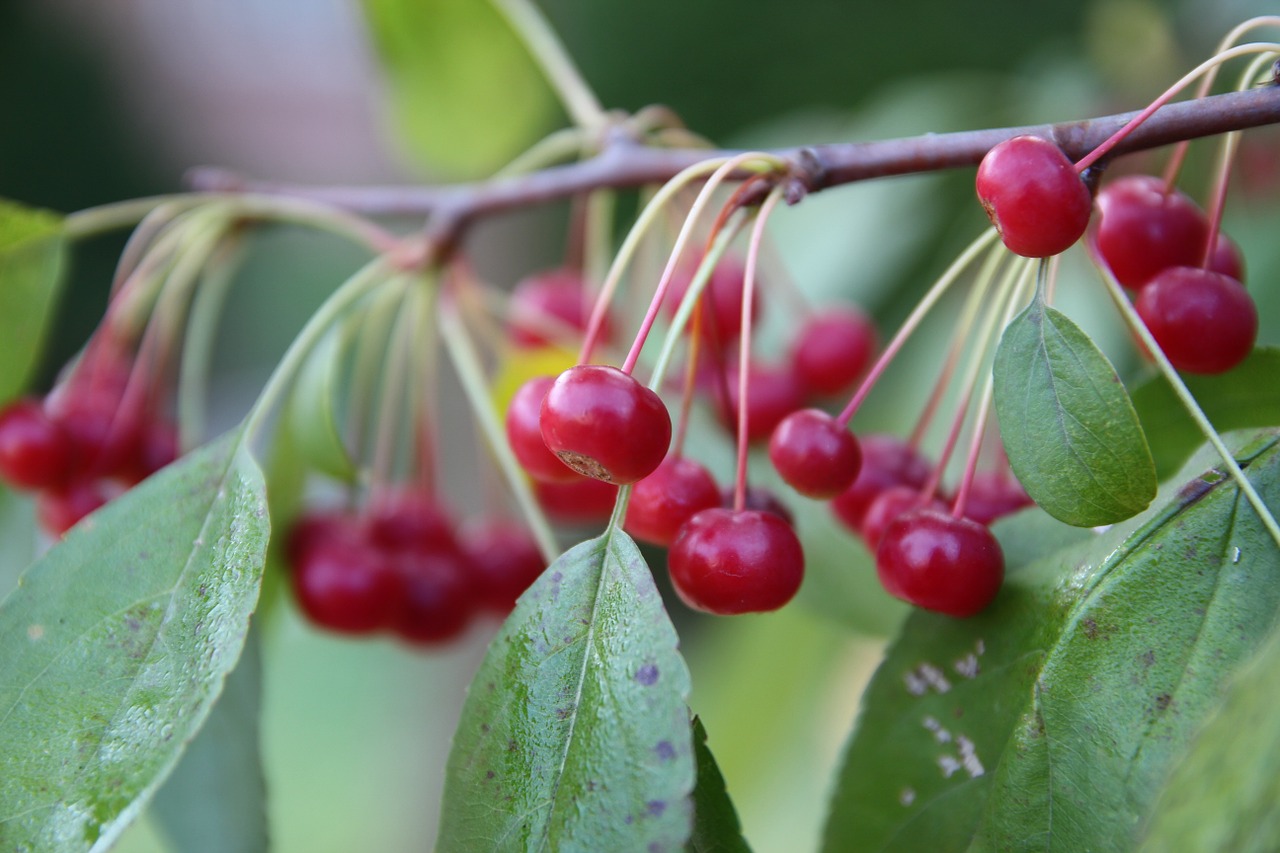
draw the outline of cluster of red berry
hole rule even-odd
[[[91,347],[66,383],[47,399],[25,398],[12,402],[0,412],[0,478],[13,487],[37,492],[37,518],[43,530],[58,537],[88,514],[175,459],[178,451],[177,430],[153,401],[138,401],[127,395],[131,372],[126,359],[106,355],[108,349]]]
[[[357,636],[387,631],[414,645],[431,645],[454,639],[482,612],[504,615],[547,565],[527,529],[503,518],[474,519],[455,534],[455,524],[447,509],[422,491],[400,491],[379,500],[362,512],[307,512],[293,525],[286,548],[295,594],[302,611],[315,626]]]

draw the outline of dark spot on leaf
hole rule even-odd
[[[627,825],[632,825],[634,822],[634,817],[628,813],[623,822]]]
[[[480,727],[482,732],[487,734],[490,730],[490,726],[486,723],[482,723]]]
[[[566,646],[572,644],[575,638],[571,635],[568,635],[563,638],[563,641]]]
[[[673,746],[668,740],[664,740],[657,743],[654,748],[654,752],[660,760],[667,761],[674,759],[676,754]]]
[[[202,598],[207,595],[207,587],[205,584],[201,584],[198,588],[198,596]]]
[[[638,669],[634,677],[635,681],[645,686],[651,686],[657,682],[659,674],[659,670],[657,666],[653,664],[646,664]]]
[[[1082,627],[1086,637],[1091,640],[1097,638],[1098,632],[1096,622],[1091,618],[1087,618],[1082,622]]]
[[[558,583],[562,581],[563,577],[562,573],[560,571],[556,571],[551,575],[550,580],[553,583]]]
[[[650,843],[648,847],[648,853],[662,853],[663,848],[661,843],[656,841]]]
[[[957,707],[953,709],[952,715],[958,719],[963,717],[964,713],[963,708]]]
[[[664,812],[666,808],[666,803],[662,800],[652,800],[647,803],[647,811],[650,816],[657,817],[661,816]]]
[[[1172,699],[1171,695],[1167,693],[1162,693],[1157,696],[1155,701],[1156,707],[1158,711],[1163,711],[1167,709],[1171,703]]]
[[[1141,657],[1144,666],[1149,667],[1153,666],[1155,662],[1155,655],[1153,650],[1147,650]]]
[[[507,749],[508,752],[517,752],[519,748],[518,742],[514,739],[510,739],[508,742]]]
[[[485,775],[485,779],[491,779],[495,778],[496,774],[493,770],[488,770]]]
[[[555,712],[557,719],[561,720],[565,720],[572,716],[576,708],[574,707],[566,707],[564,708],[557,708]]]

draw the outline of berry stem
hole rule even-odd
[[[998,232],[993,228],[989,228],[977,238],[956,258],[915,307],[875,363],[849,402],[837,417],[837,424],[846,428],[867,396],[893,359],[922,320],[958,277],[973,261],[978,255],[998,238]]]
[[[754,160],[763,160],[768,168],[778,168],[779,164],[767,155],[749,152],[728,159],[713,172],[699,193],[682,226],[634,341],[621,367],[623,374],[632,373],[648,335],[655,321],[679,262],[680,257],[691,237],[696,222],[712,199],[718,186],[734,172]]]
[[[1076,163],[1077,172],[1083,172],[1112,150],[1115,146],[1188,85],[1201,75],[1236,57],[1264,53],[1273,53],[1280,50],[1280,46],[1267,43],[1251,43],[1235,47],[1217,54],[1194,68],[1166,90],[1149,105],[1138,113],[1108,138]]]
[[[376,431],[370,477],[371,490],[376,501],[380,492],[386,492],[395,479],[394,472],[399,433],[404,429],[408,408],[405,389],[409,386],[411,348],[418,321],[416,290],[412,279],[402,278],[395,281],[399,295],[397,316],[391,335],[385,339],[384,356],[384,369],[381,375]]]
[[[487,391],[487,384],[479,356],[454,306],[447,300],[441,300],[437,327],[469,403],[488,445],[545,560],[550,564],[559,556],[560,551],[547,519],[538,505],[528,481],[506,439],[504,426],[500,422]]]
[[[539,66],[576,125],[585,128],[595,128],[604,124],[607,116],[600,102],[588,85],[554,31],[534,4],[525,0],[492,0],[494,6],[507,20]]]
[[[201,280],[192,302],[180,360],[177,394],[177,418],[181,450],[185,452],[201,443],[206,421],[206,403],[218,323],[230,288],[234,281],[242,252],[241,242],[232,236],[227,236],[219,243],[201,274]]]
[[[1159,370],[1205,438],[1215,449],[1273,540],[1280,546],[1280,526],[1199,405],[1155,340],[1119,284],[1105,267],[1099,266],[1098,270],[1112,300],[1134,334],[1138,336],[1152,356]]]
[[[588,151],[588,135],[580,127],[570,127],[554,131],[533,145],[495,173],[495,178],[505,178],[528,174],[555,165],[575,160]]]
[[[745,509],[749,444],[748,439],[748,414],[749,374],[756,271],[760,247],[764,236],[764,228],[777,203],[784,197],[785,187],[780,185],[773,188],[762,204],[756,215],[749,241],[745,264],[741,313],[741,340],[739,350],[737,431],[737,452],[733,508],[735,512],[740,513]]]

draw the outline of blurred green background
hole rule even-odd
[[[1198,61],[1233,23],[1262,10],[1261,2],[1025,2],[860,4],[827,0],[769,3],[752,0],[544,0],[544,9],[605,105],[630,111],[654,102],[672,106],[690,127],[728,146],[787,145],[1064,119],[1137,107]],[[68,0],[6,0],[0,4],[0,196],[64,212],[140,195],[179,190],[187,167],[213,163],[254,175],[318,183],[423,180],[444,172],[409,155],[397,136],[373,51],[354,0],[120,0],[88,6]],[[263,734],[273,849],[285,853],[426,851],[432,843],[444,761],[466,684],[494,625],[480,626],[457,646],[427,655],[386,643],[337,640],[312,632],[285,603],[264,625]],[[814,505],[802,524],[823,570],[810,577],[802,602],[775,615],[727,620],[696,618],[674,603],[694,677],[693,707],[704,719],[749,836],[758,851],[810,849],[820,828],[828,780],[881,640],[901,612],[870,584],[842,576],[866,568],[865,554]],[[792,277],[818,299],[855,298],[875,311],[887,330],[953,254],[984,226],[967,172],[880,182],[823,194],[776,218],[773,237]],[[221,335],[214,429],[235,422],[293,333],[359,255],[326,239],[275,228],[253,241]],[[1258,133],[1246,188],[1232,197],[1226,227],[1245,248],[1268,342],[1279,342],[1277,288],[1265,286],[1280,266],[1274,132]],[[555,260],[562,247],[563,209],[511,216],[479,230],[470,249],[483,273],[501,284]],[[114,260],[125,234],[78,246],[42,383],[78,349],[101,315]],[[936,346],[911,349],[859,429],[905,430],[927,389]],[[1081,257],[1072,256],[1064,274],[1083,284],[1060,289],[1067,312],[1096,334],[1122,368],[1138,366]],[[0,575],[6,586],[30,554],[30,536],[7,536]],[[158,832],[145,820],[119,845],[132,853],[166,849]],[[1211,147],[1198,145],[1187,176],[1189,193],[1201,196]],[[30,507],[5,496],[4,525],[23,532]],[[553,110],[542,117],[548,131],[562,121]],[[480,72],[461,60],[457,80]]]

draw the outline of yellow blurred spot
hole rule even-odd
[[[507,348],[491,385],[491,397],[495,409],[500,416],[504,415],[516,391],[527,381],[538,376],[547,375],[555,376],[577,363],[577,352],[560,346],[550,345],[533,349]]]

